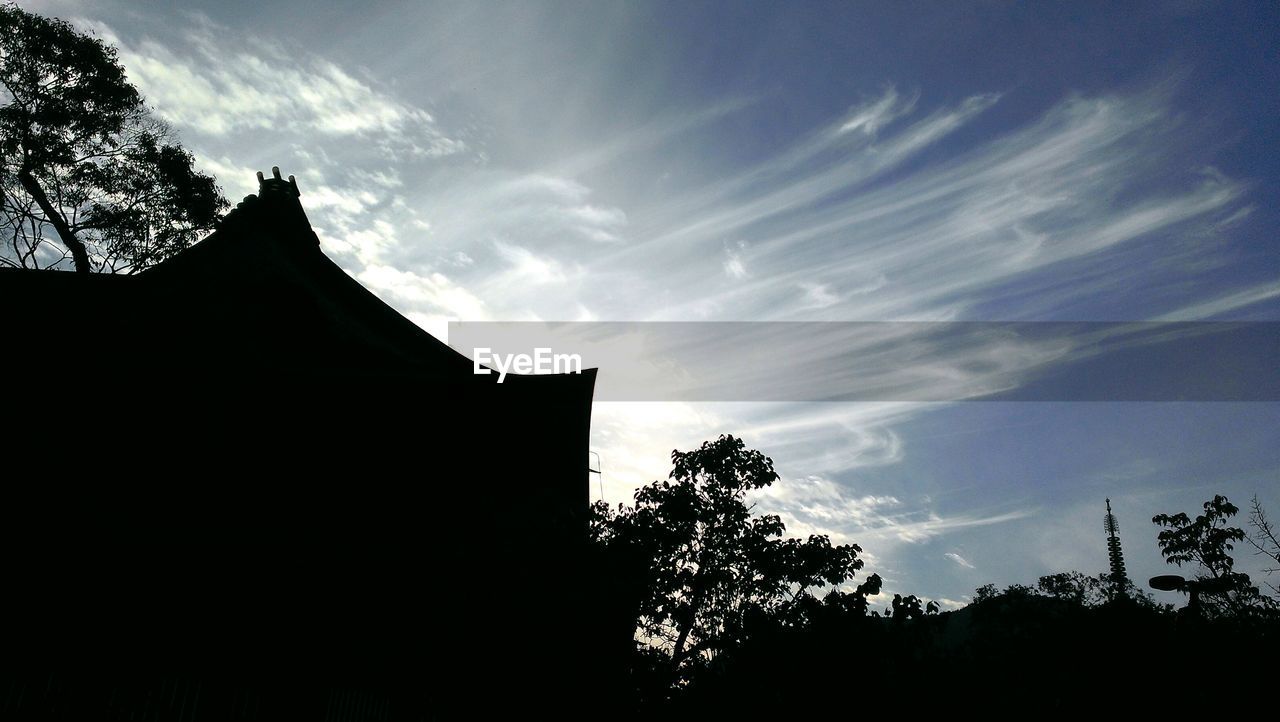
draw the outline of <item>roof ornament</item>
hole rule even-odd
[[[287,181],[282,179],[280,170],[278,166],[272,166],[273,179],[266,179],[262,171],[257,171],[257,178],[259,182],[259,195],[263,195],[269,191],[284,192],[296,198],[301,195],[296,183],[296,179],[293,175],[289,175]]]
[[[218,221],[217,228],[222,229],[244,222],[248,216],[262,218],[264,202],[270,208],[266,212],[269,222],[282,227],[288,232],[294,232],[318,246],[319,240],[310,225],[300,201],[300,194],[295,177],[291,174],[285,181],[278,166],[272,166],[272,177],[266,177],[262,171],[256,171],[259,188],[257,194],[249,194],[233,209]]]

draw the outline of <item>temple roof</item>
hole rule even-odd
[[[214,371],[224,376],[349,377],[353,376],[439,378],[442,373],[460,383],[493,384],[494,375],[475,376],[472,362],[392,309],[325,256],[305,214],[296,182],[274,170],[271,178],[259,173],[260,189],[227,214],[213,233],[178,255],[133,277],[20,271],[0,275],[0,303],[28,310],[16,315],[5,335],[29,348],[31,363],[59,367],[69,358],[87,359],[95,371],[113,370],[129,375],[143,368],[179,373]]]

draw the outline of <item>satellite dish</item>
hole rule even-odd
[[[1186,582],[1184,578],[1178,575],[1161,575],[1149,578],[1149,586],[1154,589],[1162,591],[1180,591],[1184,589]]]

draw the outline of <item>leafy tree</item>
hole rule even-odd
[[[1037,590],[1044,596],[1085,606],[1097,606],[1111,600],[1111,583],[1109,574],[1103,574],[1093,577],[1074,571],[1041,576],[1037,583]]]
[[[904,597],[899,594],[895,594],[890,607],[886,612],[886,616],[899,623],[923,617],[926,613],[925,601],[914,595]],[[929,601],[928,606],[929,613],[936,613],[938,609],[936,603]]]
[[[839,614],[856,617],[866,616],[869,606],[869,598],[878,595],[881,591],[883,582],[879,575],[873,573],[863,582],[857,585],[850,593],[839,589],[833,589],[823,598],[823,607],[827,610],[833,610]],[[937,603],[930,602],[935,608]]]
[[[1042,596],[1069,602],[1084,607],[1097,607],[1105,604],[1122,601],[1153,609],[1164,609],[1162,605],[1158,604],[1153,597],[1126,579],[1123,595],[1116,595],[1116,586],[1110,573],[1101,573],[1093,576],[1089,576],[1077,571],[1071,571],[1042,576],[1038,579],[1036,590]]]
[[[212,178],[193,169],[194,157],[175,142],[169,129],[150,114],[138,91],[128,82],[115,50],[96,38],[78,32],[65,21],[41,17],[9,4],[0,6],[0,235],[0,265],[28,268],[59,267],[69,256],[77,272],[99,271],[133,273],[160,262],[187,247],[212,227],[227,203]]]
[[[1166,529],[1158,534],[1158,543],[1166,562],[1181,567],[1184,563],[1197,567],[1197,575],[1187,586],[1203,612],[1210,616],[1241,616],[1270,606],[1246,574],[1234,570],[1234,560],[1231,554],[1235,543],[1245,540],[1245,532],[1239,527],[1229,526],[1228,520],[1240,510],[1224,496],[1218,495],[1203,504],[1204,513],[1192,520],[1186,513],[1157,514],[1151,521]]]
[[[993,599],[1000,594],[997,587],[991,583],[987,583],[975,589],[972,599],[973,604],[982,603]]]
[[[648,655],[656,654],[666,661],[671,681],[686,678],[690,670],[719,653],[741,644],[754,623],[795,624],[805,619],[807,612],[823,606],[810,592],[811,588],[844,583],[862,566],[857,545],[833,546],[827,536],[814,535],[805,540],[783,539],[784,525],[776,515],[753,516],[745,494],[770,485],[778,478],[770,459],[733,436],[722,436],[691,452],[672,452],[673,469],[668,478],[637,490],[634,507],[619,506],[615,512],[601,502],[593,507],[592,533],[596,543],[627,551],[631,559],[637,559],[642,582],[636,612],[636,635]],[[879,592],[878,576],[851,594],[841,592],[827,596],[829,606],[858,608],[857,593],[862,593],[861,608],[865,612],[865,594]]]

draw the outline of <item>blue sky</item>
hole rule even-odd
[[[628,3],[121,3],[28,2],[37,11],[72,19],[117,44],[129,75],[233,198],[254,190],[253,171],[276,165],[295,175],[326,253],[378,295],[435,334],[450,320],[746,321],[1019,320],[1280,320],[1280,257],[1274,241],[1280,186],[1279,8],[1273,3]],[[823,532],[861,545],[889,588],[958,604],[980,583],[1028,583],[1050,571],[1104,571],[1103,498],[1112,497],[1134,578],[1162,573],[1151,515],[1194,508],[1217,492],[1243,504],[1255,492],[1280,515],[1280,411],[1274,403],[1009,403],[877,404],[598,404],[591,443],[604,460],[603,496],[621,502],[639,484],[666,475],[669,453],[728,431],[774,457],[784,478],[758,503],[783,515],[793,533]]]

